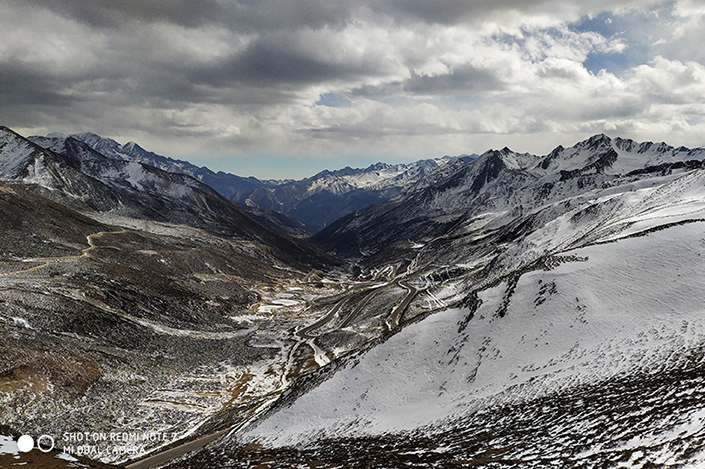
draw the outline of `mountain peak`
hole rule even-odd
[[[599,133],[594,135],[588,139],[589,142],[598,141],[611,141],[611,138],[607,135],[603,133]]]
[[[33,174],[31,169],[38,158],[42,158],[47,152],[33,142],[26,139],[11,129],[0,125],[0,180],[11,180],[29,177]]]
[[[505,147],[503,150],[491,150],[484,155],[484,158],[479,158],[475,164],[479,166],[479,171],[472,182],[471,189],[474,192],[478,192],[487,184],[493,180],[498,178],[502,170],[506,169],[507,167],[503,157],[507,156],[509,149]]]
[[[372,164],[365,169],[365,171],[376,171],[388,169],[392,167],[392,166],[386,163],[382,162],[379,162]]]
[[[135,142],[134,141],[130,141],[128,142],[122,146],[123,150],[127,152],[140,151],[146,151],[139,145]]]
[[[611,146],[612,142],[612,139],[604,133],[594,135],[587,140],[580,143],[579,145],[583,146],[592,151],[602,147]]]

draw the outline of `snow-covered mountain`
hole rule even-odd
[[[244,208],[226,199],[204,183],[182,173],[171,173],[143,163],[106,157],[86,144],[71,137],[34,138],[35,143],[6,128],[0,128],[0,180],[19,183],[32,188],[38,193],[79,211],[105,214],[194,226],[219,235],[232,236],[264,243],[277,249],[281,257],[287,261],[321,259],[307,244],[278,233],[274,223],[258,222]]]
[[[622,237],[616,242],[563,251],[552,269],[538,268],[480,291],[472,307],[448,309],[408,328],[373,349],[345,360],[329,379],[242,434],[230,447],[255,442],[270,447],[302,447],[299,459],[318,457],[330,463],[346,455],[351,467],[362,467],[367,460],[384,460],[387,467],[445,467],[455,461],[473,461],[480,467],[596,467],[623,462],[627,468],[672,463],[697,465],[705,463],[705,416],[701,400],[705,395],[703,348],[705,341],[705,283],[701,274],[705,268],[704,221],[669,228],[641,237]],[[701,200],[692,215],[705,219],[701,175],[697,195]],[[297,460],[284,457],[278,468]]]
[[[355,169],[348,167],[333,171],[326,170],[304,180],[259,180],[253,177],[244,178],[230,173],[214,172],[209,169],[147,151],[134,142],[124,144],[90,133],[82,133],[69,136],[85,143],[98,152],[111,158],[140,162],[174,173],[188,174],[213,188],[228,199],[255,209],[266,210],[284,214],[303,223],[313,231],[317,231],[344,215],[377,203],[387,200],[440,166],[459,159],[469,161],[478,155],[465,155],[418,161],[413,163],[392,165],[379,162],[366,168]],[[46,137],[31,137],[36,143],[67,139],[66,135],[50,135]]]
[[[536,209],[546,204],[602,187],[620,185],[626,180],[698,167],[705,156],[705,149],[674,148],[665,144],[639,143],[619,138],[613,140],[605,135],[597,135],[566,149],[560,146],[545,156],[517,153],[507,148],[487,151],[471,162],[458,161],[423,179],[387,202],[350,214],[315,235],[312,240],[323,248],[344,255],[370,255],[397,241],[410,239],[420,241],[428,240],[485,212],[502,213],[504,222],[514,219],[520,213]]]
[[[330,364],[297,383],[262,419],[171,468],[221,463],[224,467],[244,467],[239,461],[279,468],[324,466],[365,467],[373,463],[381,467],[702,467],[705,463],[705,379],[705,279],[705,151],[597,136],[566,149],[560,147],[547,156],[517,154],[507,149],[487,152],[471,164],[455,163],[426,178],[396,198],[343,219],[328,235],[336,247],[343,246],[357,232],[362,250],[381,250],[361,264],[375,272],[394,266],[399,284],[416,293],[401,321],[406,327]],[[391,229],[398,233],[374,243],[374,224],[381,225],[377,237]]]
[[[315,230],[319,230],[345,215],[389,199],[449,162],[461,159],[469,160],[474,157],[467,155],[463,157],[448,157],[437,159],[421,160],[413,163],[392,165],[383,163],[378,163],[363,169],[355,169],[348,167],[334,171],[324,171],[306,179],[284,183],[272,188],[256,189],[244,199],[237,199],[241,203],[280,212],[303,222]]]
[[[90,153],[89,149],[105,158],[130,164],[114,163],[116,166],[137,168],[141,165],[162,170],[167,173],[190,176],[213,189],[225,178],[225,186],[233,191],[240,190],[248,193],[255,187],[259,187],[266,184],[254,178],[243,178],[223,173],[214,173],[207,168],[193,165],[185,161],[176,160],[146,151],[133,142],[121,145],[111,139],[106,139],[90,133],[69,136],[62,134],[51,134],[47,136],[32,136],[27,139],[38,145],[60,154],[79,151],[85,156]],[[260,223],[275,231],[283,231],[290,235],[298,237],[304,237],[310,235],[310,230],[302,223],[277,213],[255,207],[245,208],[246,212]]]
[[[252,177],[243,177],[223,172],[215,172],[206,167],[199,167],[187,161],[175,159],[146,150],[136,143],[131,141],[125,144],[121,144],[112,139],[102,137],[93,133],[81,133],[68,135],[85,143],[95,150],[110,158],[120,159],[139,162],[162,169],[168,172],[187,174],[208,185],[230,200],[238,201],[256,189],[275,187],[285,181],[267,180],[262,180]],[[69,136],[59,135],[49,135],[48,138],[59,137],[64,139]],[[41,139],[44,137],[32,137],[36,139]]]

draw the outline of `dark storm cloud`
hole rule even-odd
[[[495,73],[468,65],[456,67],[453,71],[445,74],[431,76],[425,75],[420,75],[412,72],[411,78],[403,84],[403,90],[410,94],[429,95],[439,95],[444,96],[474,92],[494,90],[501,90],[504,86]]]
[[[23,105],[28,106],[40,104],[46,106],[65,106],[75,100],[63,92],[66,88],[67,83],[63,80],[53,76],[39,67],[33,66],[17,61],[4,61],[0,67],[0,105]]]
[[[189,26],[197,26],[207,22],[217,21],[223,9],[217,0],[213,0],[78,0],[22,0],[21,3],[30,6],[49,9],[65,17],[79,21],[90,26],[120,28],[126,21],[138,20],[146,23],[160,21]]]
[[[353,79],[363,76],[373,76],[379,73],[379,64],[347,60],[331,55],[321,55],[320,50],[299,42],[295,36],[286,34],[274,34],[263,37],[249,45],[245,50],[211,66],[200,67],[190,72],[189,77],[195,83],[218,87],[230,87],[244,84],[255,87],[276,87],[281,85],[292,88],[339,79]]]
[[[506,7],[506,1],[482,0],[473,1],[459,0],[436,0],[432,1],[422,0],[398,0],[384,1],[378,0],[371,3],[372,8],[376,11],[398,19],[415,20],[432,23],[451,24],[466,20],[470,16],[480,16],[489,11]],[[527,4],[532,2],[522,2]]]
[[[320,28],[326,26],[338,27],[343,25],[352,18],[352,14],[359,3],[354,0],[269,0],[265,1],[257,0],[222,0],[221,4],[223,17],[228,24],[241,30],[252,31],[278,29]]]
[[[77,20],[90,26],[104,28],[121,28],[125,22],[136,21],[145,23],[164,22],[190,27],[195,27],[210,24],[219,24],[245,32],[274,29],[333,26],[343,24],[349,17],[355,2],[351,0],[330,1],[326,0],[271,0],[267,1],[249,0],[22,0],[22,4],[49,9],[65,17]]]
[[[127,103],[147,101],[151,104],[168,106],[168,102],[185,103],[209,102],[251,104],[288,103],[302,87],[326,81],[375,73],[374,67],[320,56],[321,43],[302,43],[297,36],[298,31],[327,27],[340,27],[349,20],[353,1],[301,0],[252,1],[248,0],[10,0],[10,5],[30,15],[37,11],[51,12],[95,32],[106,43],[93,46],[93,38],[74,38],[69,48],[80,56],[75,72],[70,70],[72,58],[43,38],[30,45],[32,49],[49,51],[46,65],[3,62],[2,72],[8,85],[2,93],[6,99],[35,105],[43,99],[64,104],[73,90],[88,94],[108,88]],[[248,34],[253,39],[245,49],[222,54],[215,60],[206,60],[179,50],[180,45],[149,33],[154,26],[170,24],[208,35],[209,28],[219,28],[234,35]],[[34,50],[19,50],[17,57],[33,55]],[[267,93],[261,90],[266,87],[271,88]],[[42,26],[53,27],[46,22]]]
[[[251,103],[288,101],[296,91],[313,84],[384,76],[389,65],[382,60],[366,57],[357,60],[320,54],[326,50],[335,50],[336,44],[298,40],[297,33],[308,28],[336,27],[348,24],[364,10],[373,17],[382,15],[414,21],[454,23],[496,10],[542,5],[544,1],[483,0],[471,2],[464,0],[371,0],[367,1],[293,0],[119,0],[10,0],[17,8],[50,10],[69,19],[99,30],[107,28],[108,50],[98,51],[96,61],[73,83],[65,83],[66,71],[59,74],[50,67],[25,70],[12,64],[2,64],[13,77],[7,81],[17,81],[25,91],[14,95],[26,97],[33,103],[42,95],[61,100],[61,91],[81,84],[83,91],[92,91],[105,86],[111,87],[130,102],[145,100],[186,102],[213,101]],[[211,61],[201,61],[188,57],[161,58],[179,48],[173,44],[151,42],[149,37],[131,39],[136,30],[148,30],[151,24],[173,24],[197,30],[218,27],[239,34],[244,32],[253,35],[252,42],[243,50],[230,53]],[[468,67],[460,67],[445,75],[428,76],[415,74],[401,86],[402,91],[413,94],[450,93],[454,91],[495,89],[498,85],[488,73]],[[267,94],[248,92],[246,88],[259,88],[270,87],[277,91]],[[90,39],[84,44],[73,44],[74,49],[90,48]],[[58,50],[53,61],[63,61]],[[357,88],[368,86],[362,82]]]
[[[436,23],[453,23],[507,8],[526,8],[545,3],[544,1],[478,0],[470,2],[466,0],[334,0],[123,0],[12,0],[15,4],[49,9],[65,17],[77,20],[89,26],[119,28],[127,21],[154,22],[165,22],[191,27],[212,23],[222,24],[244,31],[257,31],[263,29],[281,29],[343,25],[365,7],[372,15],[387,15],[394,18]]]
[[[381,85],[364,85],[351,90],[352,96],[383,100],[386,96],[393,96],[406,95],[424,97],[443,97],[460,96],[474,93],[492,91],[501,91],[507,87],[495,71],[481,69],[468,65],[456,66],[447,73],[432,75],[424,75],[411,71],[408,79],[392,82],[387,82]]]
[[[503,14],[510,12],[527,16],[535,13],[556,14],[560,12],[584,15],[603,10],[623,6],[655,4],[659,0],[584,0],[580,2],[557,2],[553,0],[442,0],[369,0],[369,7],[380,14],[385,14],[399,21],[415,21],[448,25],[475,20],[480,21],[488,18],[497,19]]]
[[[471,17],[480,17],[493,12],[509,9],[525,9],[543,5],[546,1],[536,0],[478,0],[470,2],[466,0],[334,0],[121,0],[11,0],[15,4],[49,9],[65,17],[77,20],[89,26],[119,28],[127,21],[139,21],[144,23],[164,22],[193,27],[211,23],[222,24],[243,31],[258,31],[264,29],[292,29],[342,25],[354,17],[356,12],[366,8],[372,15],[387,15],[393,18],[446,24],[464,21]]]

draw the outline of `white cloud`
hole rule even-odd
[[[664,102],[672,104],[687,103],[696,103],[705,101],[705,66],[693,61],[684,63],[676,60],[669,60],[658,55],[651,64],[637,66],[633,71],[633,76],[629,81],[631,85],[636,87],[646,102]]]
[[[606,131],[656,140],[678,135],[686,144],[698,140],[705,117],[705,27],[705,7],[699,2],[684,0],[673,3],[630,0],[549,1],[485,0],[474,2],[454,0],[394,2],[380,0],[341,2],[334,7],[315,0],[308,0],[292,15],[274,14],[276,1],[222,10],[229,3],[205,2],[202,14],[184,2],[167,14],[156,7],[124,8],[105,2],[51,3],[51,11],[35,0],[30,15],[24,3],[13,0],[0,5],[0,116],[3,124],[25,129],[79,131],[86,130],[137,141],[155,150],[181,157],[192,155],[305,154],[379,154],[399,159],[483,150],[492,145],[513,145],[517,150],[543,151],[567,140],[584,138],[586,133]],[[625,30],[605,35],[600,27],[576,29],[574,21],[607,11],[613,14],[601,26]],[[590,72],[583,63],[592,57],[623,60],[623,70]],[[327,92],[340,96],[346,107],[315,105]],[[236,165],[222,168],[238,172]],[[632,30],[646,25],[649,31]]]

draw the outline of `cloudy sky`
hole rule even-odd
[[[90,131],[124,142],[133,140],[150,150],[221,170],[264,178],[305,177],[325,168],[360,167],[379,161],[397,162],[504,147],[544,154],[559,144],[569,145],[597,133],[690,146],[705,146],[705,0],[652,1],[629,0],[0,0],[0,123],[26,135]]]

